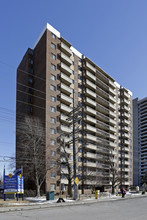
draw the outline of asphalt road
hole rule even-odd
[[[71,206],[59,207],[45,208],[34,210],[27,210],[11,212],[4,213],[0,213],[0,220],[10,220],[8,219],[15,220],[29,219],[32,220],[146,220],[147,218],[147,197],[142,198],[124,199],[117,201],[101,202],[93,203],[95,204],[90,204]]]

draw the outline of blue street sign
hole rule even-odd
[[[17,187],[18,189],[17,184],[17,176],[15,175],[11,176],[11,177],[8,175],[9,176],[5,175],[4,178],[4,193],[17,193]]]
[[[20,193],[24,193],[24,179],[22,175],[22,177],[18,176],[17,177],[17,181],[18,191],[16,192]]]

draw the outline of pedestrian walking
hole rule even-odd
[[[124,199],[126,192],[127,191],[123,188],[121,188],[122,199],[123,197]]]

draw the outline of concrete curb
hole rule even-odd
[[[147,196],[147,195],[141,195],[137,196],[133,195],[134,196],[127,197],[122,199],[121,197],[117,198],[101,198],[97,200],[87,200],[82,201],[80,200],[73,202],[61,203],[45,204],[36,204],[36,203],[29,205],[29,204],[24,206],[24,205],[17,207],[10,206],[0,207],[0,213],[10,212],[19,211],[31,210],[38,209],[50,208],[61,207],[71,206],[84,205],[88,205],[96,203],[109,202],[123,201],[129,199],[146,198]],[[10,204],[13,205],[13,204],[14,203]]]

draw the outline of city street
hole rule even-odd
[[[46,220],[50,219],[51,220],[102,220],[143,220],[147,219],[147,197],[143,197],[145,198],[138,198],[117,200],[101,202],[99,202],[92,204],[79,205],[67,206],[60,207],[44,208],[36,210],[36,209],[32,210],[16,211],[14,212],[0,213],[0,219],[3,220],[10,220],[8,219],[15,220],[29,219],[34,220],[42,220],[40,219]]]

